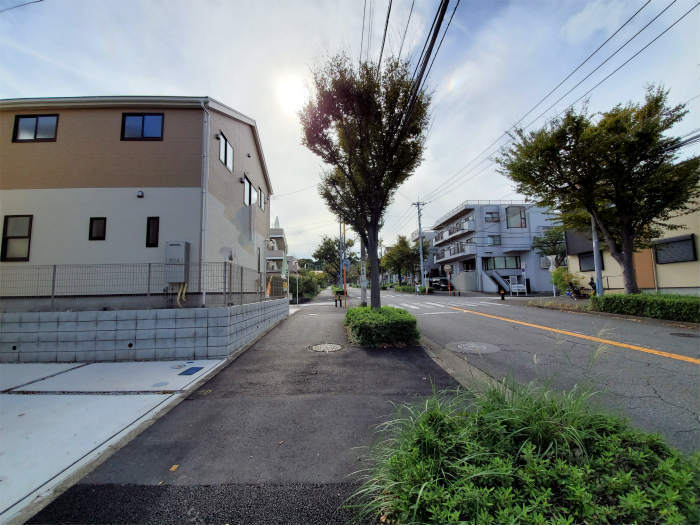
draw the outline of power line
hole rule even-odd
[[[523,129],[527,129],[578,86],[588,78],[635,38],[678,0],[674,0],[669,4],[648,23],[632,37],[610,55],[590,73],[580,81],[576,85],[527,125]],[[484,149],[475,157],[451,176],[438,188],[429,193],[427,197],[429,199],[436,196],[439,191],[444,191],[445,187],[453,185],[458,179],[459,174],[466,169],[481,156],[488,151],[503,138],[508,136],[508,131],[520,123],[527,114],[522,117],[512,126]],[[674,26],[700,4],[700,3],[694,5],[694,6],[660,34],[636,53],[620,66],[567,107],[571,107],[591,92],[623,67],[630,61],[641,53],[666,32]],[[479,164],[489,158],[487,157],[478,163]],[[621,26],[622,27],[628,23],[629,19]],[[619,27],[612,36],[619,31]],[[537,107],[541,102],[533,107],[533,109]],[[472,167],[467,173],[473,171]],[[596,51],[602,47],[601,44]],[[610,36],[606,41],[610,41]]]
[[[365,23],[366,6],[367,0],[364,0],[363,15],[362,26],[361,45],[359,57],[360,63],[362,60],[362,54],[364,41]]]
[[[6,8],[0,10],[0,14],[1,13],[25,6],[36,3],[42,2],[44,0],[32,0],[17,5]]]
[[[424,85],[427,80],[429,76],[436,58],[439,52],[452,20],[459,5],[462,0],[458,0],[453,10],[447,25],[436,50],[422,84]]]
[[[385,43],[390,16],[392,4],[392,0],[389,0],[386,19],[385,24],[380,51],[378,63],[378,72],[380,71],[383,52]]]
[[[401,43],[398,55],[398,59],[400,60],[401,55],[403,46],[411,18],[415,2],[415,0],[412,0],[411,8],[409,14],[407,21],[401,41]]]

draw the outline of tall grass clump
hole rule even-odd
[[[576,389],[567,393],[557,393],[534,385],[493,388],[480,398],[465,394],[436,394],[419,406],[403,405],[396,419],[379,426],[381,439],[373,450],[373,465],[365,474],[365,482],[349,502],[357,511],[357,519],[404,525],[417,523],[498,525],[505,524],[539,525],[550,524],[690,524],[699,522],[700,454],[686,456],[666,445],[661,437],[634,429],[623,419],[590,409],[590,395]]]

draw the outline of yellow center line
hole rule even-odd
[[[690,357],[649,348],[623,343],[593,336],[584,335],[569,331],[549,327],[517,320],[487,313],[450,306],[451,309],[498,320],[544,330],[582,339],[643,352],[668,358],[700,365],[700,359]]]

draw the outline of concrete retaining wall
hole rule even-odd
[[[225,357],[253,340],[276,322],[289,316],[289,304],[287,298],[227,307],[170,309],[57,312],[13,312],[0,314],[0,362],[77,362],[215,358]]]

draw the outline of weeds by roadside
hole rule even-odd
[[[374,449],[374,466],[366,472],[365,482],[351,500],[360,520],[373,519],[383,523],[416,524],[420,523],[539,524],[609,523],[672,524],[697,523],[700,518],[698,495],[700,491],[700,454],[686,456],[666,445],[661,437],[632,428],[625,420],[595,411],[590,406],[591,394],[575,389],[566,393],[557,393],[539,386],[508,385],[490,389],[482,398],[466,393],[437,393],[420,406],[403,405],[396,419],[379,426],[382,439]]]

